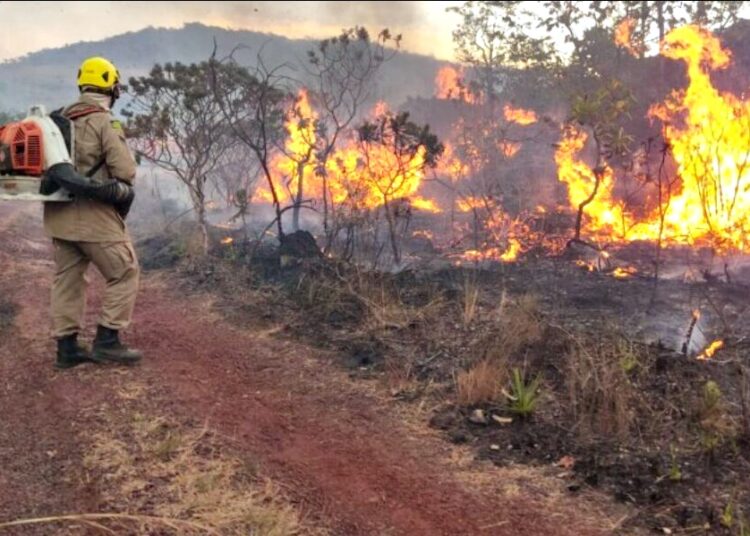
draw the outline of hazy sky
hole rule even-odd
[[[165,27],[180,27],[187,22],[197,22],[229,28],[256,30],[296,38],[310,37],[317,38],[333,35],[343,28],[359,24],[375,32],[385,27],[404,36],[402,47],[406,50],[448,59],[453,57],[452,31],[458,22],[456,14],[446,12],[447,7],[462,3],[458,1],[381,2],[377,1],[256,2],[160,2],[19,2],[1,0],[0,5],[0,61],[45,48],[52,48],[81,41],[93,41],[150,26]]]

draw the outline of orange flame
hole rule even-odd
[[[746,237],[750,229],[750,196],[746,195],[750,184],[750,103],[728,93],[721,93],[712,85],[709,69],[724,69],[730,64],[730,53],[722,48],[719,40],[707,31],[696,26],[690,25],[671,31],[664,40],[662,54],[669,58],[686,62],[690,84],[686,91],[673,94],[665,103],[651,107],[650,115],[664,121],[664,137],[669,140],[682,184],[682,191],[671,201],[665,224],[672,237],[688,243],[700,241],[711,243],[721,249],[746,250],[748,245]]]
[[[520,252],[520,243],[515,240],[511,240],[506,251],[498,247],[491,247],[481,250],[471,249],[464,252],[459,256],[461,260],[470,262],[491,261],[512,262],[516,260]]]
[[[414,197],[410,200],[411,206],[417,209],[435,214],[441,213],[442,209],[438,206],[436,202],[430,199],[425,198],[417,196],[418,197]]]
[[[616,267],[612,273],[613,277],[620,279],[625,279],[631,277],[637,273],[637,270],[633,267]]]
[[[719,349],[723,348],[724,344],[723,340],[718,339],[712,342],[697,358],[699,360],[710,360]]]
[[[456,207],[459,212],[467,213],[477,209],[485,208],[487,204],[484,199],[468,196],[461,199],[458,199],[456,203]]]
[[[440,68],[436,75],[435,84],[435,96],[440,99],[458,99],[471,104],[476,102],[475,96],[465,87],[463,79],[463,71],[459,70],[452,66],[448,65]]]
[[[222,239],[221,240],[221,244],[225,245],[229,245],[233,243],[234,241],[235,240],[231,237],[226,237]]]
[[[465,261],[496,261],[508,263],[516,261],[520,255],[529,249],[529,243],[535,236],[529,227],[520,217],[512,218],[504,212],[498,201],[493,198],[479,198],[467,196],[457,201],[456,207],[459,212],[473,212],[481,229],[482,242],[481,249],[471,249],[462,253],[459,257]]]
[[[418,238],[424,238],[430,240],[430,241],[434,240],[434,236],[432,232],[428,230],[420,229],[421,230],[416,230],[412,233],[412,237]]]
[[[502,154],[507,158],[511,158],[517,154],[521,147],[521,144],[507,141],[503,141],[499,143],[499,148]]]
[[[515,261],[518,257],[521,251],[521,244],[518,240],[514,238],[510,238],[508,241],[508,249],[503,253],[499,257],[501,261],[506,262],[511,262]]]
[[[637,217],[627,212],[614,194],[615,173],[606,165],[599,171],[601,182],[594,198],[585,208],[587,231],[602,235],[611,240],[657,240],[661,237],[664,243],[712,246],[722,253],[730,251],[745,251],[749,248],[750,216],[750,163],[750,103],[731,94],[719,92],[712,84],[709,70],[727,68],[731,55],[709,31],[690,25],[670,31],[662,45],[662,54],[669,58],[683,60],[687,66],[689,85],[686,90],[673,93],[665,102],[652,106],[648,115],[662,121],[664,137],[669,141],[679,180],[661,207],[647,207],[645,216]],[[578,156],[582,152],[586,139],[585,132],[570,127],[565,133],[555,155],[558,168],[558,179],[567,184],[570,205],[574,210],[593,193],[596,176],[592,168]],[[660,219],[662,211],[664,217],[663,228]]]
[[[614,40],[616,45],[627,50],[633,57],[639,57],[641,51],[639,47],[633,43],[633,32],[637,23],[635,19],[629,17],[624,19],[615,27],[614,34]]]
[[[418,196],[424,174],[425,150],[423,146],[408,160],[377,144],[362,145],[352,138],[336,148],[325,163],[329,198],[337,205],[346,203],[355,208],[373,209],[391,201],[407,198],[416,209],[437,213],[440,209],[435,202]],[[281,203],[289,203],[298,196],[301,178],[303,187],[302,192],[305,199],[320,199],[323,195],[323,182],[320,176],[320,164],[316,150],[316,122],[318,115],[310,102],[307,90],[302,89],[285,123],[287,134],[283,154],[277,155],[270,165],[281,187],[276,190]],[[272,197],[266,186],[258,190],[256,199],[266,202],[272,201]],[[387,104],[378,101],[371,113],[374,117],[388,112]]]
[[[449,142],[444,142],[444,151],[438,164],[438,173],[445,175],[453,182],[457,182],[467,177],[470,172],[470,167],[460,159],[455,150],[453,144]]]
[[[558,167],[558,179],[568,185],[568,197],[572,208],[577,210],[580,205],[588,200],[596,189],[596,194],[586,206],[584,210],[590,221],[587,225],[587,229],[591,231],[604,231],[608,234],[614,233],[617,229],[622,236],[623,213],[621,207],[615,204],[612,193],[615,179],[612,169],[606,166],[599,172],[599,184],[597,188],[597,177],[595,173],[587,163],[577,157],[584,147],[587,137],[584,131],[573,127],[564,129],[564,135],[555,153],[555,160]]]
[[[503,109],[504,116],[507,121],[524,126],[536,123],[537,119],[536,113],[532,110],[528,110],[520,108],[515,108],[508,104],[506,104]]]

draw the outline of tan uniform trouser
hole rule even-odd
[[[85,275],[89,264],[93,263],[106,281],[106,288],[102,300],[102,312],[98,323],[112,330],[123,330],[130,324],[136,299],[139,277],[138,262],[132,245],[129,241],[117,242],[73,242],[57,239],[53,239],[56,270],[51,299],[54,337],[59,338],[81,331],[86,302],[85,293],[87,283]]]

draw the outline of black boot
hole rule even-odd
[[[73,334],[68,336],[57,339],[57,360],[54,366],[59,369],[66,369],[71,368],[83,363],[91,361],[88,349],[81,345],[77,341],[77,334]]]
[[[99,363],[104,363],[108,362],[127,365],[134,364],[141,360],[142,356],[141,352],[129,349],[119,341],[118,331],[110,329],[100,325],[97,329],[96,337],[94,341],[91,357],[92,360]]]

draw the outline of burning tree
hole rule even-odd
[[[505,261],[515,258],[520,250],[518,241],[511,237],[524,227],[517,215],[528,207],[523,206],[524,193],[534,189],[529,181],[520,181],[510,164],[517,156],[524,142],[532,141],[542,130],[537,128],[530,130],[529,126],[537,124],[539,119],[535,111],[518,107],[508,102],[502,103],[487,100],[485,92],[479,91],[475,85],[464,81],[466,70],[447,67],[440,70],[436,78],[436,97],[441,100],[451,100],[455,103],[451,107],[458,117],[453,123],[447,138],[445,155],[436,172],[439,184],[447,188],[451,195],[451,233],[459,233],[452,243],[457,244],[471,236],[472,248],[463,257],[472,260],[491,259]],[[471,214],[473,221],[469,227],[456,214]]]
[[[633,100],[632,93],[616,80],[612,80],[608,85],[603,87],[592,96],[585,95],[575,99],[571,112],[571,120],[581,126],[568,125],[556,154],[560,180],[568,184],[568,197],[577,210],[574,240],[580,241],[584,213],[587,209],[598,214],[593,225],[606,227],[625,236],[628,229],[628,224],[625,219],[622,205],[617,204],[612,197],[614,174],[609,164],[609,160],[617,156],[622,156],[628,153],[632,139],[618,124],[619,119],[628,112]],[[580,127],[589,128],[594,141],[596,162],[593,169],[575,162],[572,157],[583,148],[587,135]]]
[[[232,143],[220,109],[211,92],[209,63],[205,62],[198,64],[168,63],[164,65],[155,65],[148,76],[129,79],[132,99],[123,114],[129,117],[127,127],[139,155],[157,166],[174,174],[187,188],[201,228],[203,252],[208,252],[208,237],[206,215],[206,203],[207,185],[216,162],[221,159]]]
[[[748,215],[750,205],[744,197],[750,185],[750,105],[727,93],[722,94],[711,84],[710,71],[727,68],[731,56],[710,33],[695,26],[686,26],[669,34],[665,41],[663,53],[666,57],[684,61],[687,67],[690,84],[687,90],[674,93],[662,104],[652,107],[651,114],[664,122],[664,134],[677,165],[677,172],[683,180],[682,189],[666,221],[669,228],[682,230],[689,236],[705,235],[719,251],[735,247],[743,250],[747,249],[746,233],[750,230]],[[684,227],[686,222],[691,222],[691,228]]]
[[[673,92],[664,102],[651,107],[650,116],[663,122],[663,135],[674,163],[675,178],[661,178],[664,169],[661,165],[659,183],[650,185],[653,192],[646,197],[647,206],[638,212],[625,209],[615,191],[614,175],[610,168],[600,179],[596,196],[586,204],[591,230],[602,231],[615,240],[660,240],[662,236],[671,243],[710,245],[718,251],[747,250],[748,208],[745,197],[750,163],[750,111],[746,102],[729,93],[720,92],[711,83],[710,70],[727,68],[730,57],[718,40],[707,31],[695,26],[685,26],[669,33],[665,39],[663,53],[666,57],[685,61],[690,84],[686,90]],[[577,198],[583,196],[580,179],[593,172],[584,162],[569,159],[565,155],[574,155],[582,149],[583,144],[566,145],[567,137],[557,154],[561,180],[568,183],[571,203],[577,205]],[[578,108],[578,116],[590,116],[588,104]],[[570,172],[577,167],[579,172]]]
[[[415,195],[426,167],[435,167],[444,148],[435,135],[431,133],[427,125],[421,126],[409,121],[408,113],[394,114],[387,112],[372,120],[364,123],[358,129],[361,158],[356,167],[359,183],[366,188],[358,194],[366,206],[381,205],[387,222],[390,245],[394,261],[398,265],[401,260],[398,226],[399,220],[404,217],[408,218],[408,206],[404,207],[399,201],[406,200]]]
[[[288,135],[280,154],[274,159],[273,167],[285,180],[284,185],[293,204],[292,227],[294,231],[299,230],[300,215],[305,199],[306,176],[313,176],[312,167],[316,161],[315,156],[318,124],[317,117],[310,104],[307,90],[302,88],[287,115],[286,124]]]
[[[344,136],[361,114],[363,106],[371,101],[377,75],[382,65],[394,56],[396,50],[387,48],[390,44],[398,48],[401,35],[394,36],[385,28],[373,39],[365,28],[355,27],[343,31],[338,36],[321,41],[316,49],[308,52],[307,74],[311,80],[310,89],[314,101],[318,110],[314,128],[316,137],[315,172],[320,177],[323,208],[323,223],[328,235],[329,244],[336,231],[330,228],[331,211],[335,209],[327,167],[329,160]],[[301,180],[298,187],[297,206],[302,199],[300,192],[305,191]],[[299,212],[299,205],[294,211]]]

